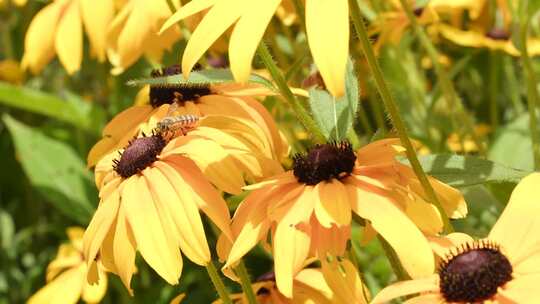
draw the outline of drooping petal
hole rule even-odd
[[[315,196],[315,206],[314,210],[317,218],[323,227],[330,228],[333,224],[340,226],[350,225],[351,221],[351,207],[348,198],[347,190],[341,182],[333,178],[330,182],[322,182],[316,185],[315,187],[318,192]]]
[[[195,0],[191,1],[179,9],[170,17],[166,21],[162,26],[159,32],[160,35],[166,30],[178,22],[190,16],[198,13],[214,5],[218,0]]]
[[[326,256],[328,254],[335,256],[342,256],[345,252],[347,246],[347,242],[351,237],[351,226],[346,226],[338,227],[334,225],[330,228],[326,228],[319,224],[319,222],[313,217],[311,223],[312,231],[311,250],[312,254],[322,257]]]
[[[247,82],[251,71],[251,64],[256,50],[265,31],[281,0],[268,0],[264,1],[250,1],[246,2],[247,7],[244,13],[236,24],[230,38],[229,49],[229,55],[231,70],[236,81],[243,83]]]
[[[86,282],[83,287],[82,294],[82,298],[85,302],[90,303],[99,303],[105,295],[107,288],[108,281],[107,276],[104,272],[100,272],[100,279],[97,284],[92,285]],[[83,273],[86,274],[86,271]]]
[[[534,248],[537,248],[540,242],[538,235],[540,235],[540,205],[540,193],[538,190],[540,183],[540,173],[532,173],[519,182],[513,191],[509,201],[505,209],[493,227],[488,238],[497,242],[501,245],[512,261],[521,259]]]
[[[306,0],[306,28],[309,46],[315,63],[319,70],[327,88],[331,92],[333,96],[339,97],[344,94],[345,84],[345,71],[347,62],[349,42],[349,18],[348,1],[344,0]]]
[[[40,304],[57,303],[76,304],[78,301],[85,281],[85,277],[83,272],[85,267],[82,263],[79,267],[70,269],[61,274],[53,281],[49,283],[30,298],[27,302],[29,304]]]
[[[57,32],[55,42],[55,48],[60,61],[68,73],[68,74],[72,74],[78,70],[79,70],[82,60],[83,45],[82,22],[80,12],[79,1],[71,1],[71,2],[64,12],[61,19],[58,24]]]
[[[57,24],[64,8],[65,4],[59,1],[57,1],[48,5],[38,12],[34,17],[28,28],[25,38],[24,47],[25,51],[22,61],[22,67],[30,69],[32,73],[36,74],[40,72],[47,63],[54,57],[55,53],[54,44]]]
[[[343,260],[342,262],[338,262],[336,258],[332,256],[332,261],[330,262],[325,258],[321,258],[322,272],[326,281],[336,297],[340,300],[340,303],[348,303],[367,304],[365,296],[366,290],[364,290],[364,286],[358,273],[355,266],[349,260]]]
[[[131,294],[130,282],[132,277],[136,270],[135,260],[136,254],[136,242],[132,230],[127,221],[126,216],[125,208],[121,206],[118,215],[112,247],[112,254],[117,273],[128,290]]]
[[[438,279],[438,275],[433,275],[427,278],[412,280],[404,281],[393,284],[385,288],[378,293],[372,301],[371,304],[381,304],[390,302],[390,300],[403,296],[420,293],[439,293]]]
[[[425,276],[433,273],[435,265],[433,255],[428,242],[425,237],[403,211],[399,209],[390,197],[385,195],[382,191],[373,186],[357,183],[355,187],[347,187],[350,196],[349,201],[357,203],[352,205],[352,209],[361,217],[370,221],[373,227],[390,245],[394,249],[404,268],[413,278]]]
[[[178,279],[180,275],[181,266],[179,261],[181,257],[177,245],[170,236],[169,231],[165,231],[162,224],[147,185],[143,178],[135,175],[128,179],[122,194],[122,203],[125,207],[127,220],[131,227],[137,244],[137,247],[145,261],[163,278],[170,284],[178,284]]]
[[[89,39],[93,54],[97,57],[99,61],[103,62],[106,57],[106,34],[109,24],[113,21],[115,11],[114,2],[109,0],[80,0],[82,19]]]
[[[231,0],[227,1],[218,1],[208,12],[192,34],[185,48],[182,60],[182,70],[185,77],[187,78],[193,67],[202,56],[217,39],[220,36],[240,17],[249,1],[250,0]]]
[[[303,225],[302,230],[286,221],[282,221],[277,226],[274,234],[273,243],[273,251],[276,279],[276,283],[279,290],[285,297],[291,298],[293,294],[293,278],[298,271],[302,268],[303,264],[309,253],[311,232],[308,225]]]

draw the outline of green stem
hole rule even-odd
[[[401,264],[397,255],[393,249],[390,245],[382,236],[378,235],[377,237],[385,254],[389,261],[391,266],[399,281],[407,280],[411,279],[407,272],[404,269]]]
[[[528,109],[530,117],[529,120],[533,152],[534,166],[536,171],[540,170],[540,137],[537,122],[537,118],[536,113],[538,105],[538,94],[536,86],[537,82],[535,72],[532,66],[532,63],[527,50],[527,40],[528,20],[521,25],[520,32],[520,37],[522,48],[521,55],[521,59],[523,63],[525,73],[525,77],[527,80],[527,93]]]
[[[215,267],[215,266],[211,260],[210,262],[206,267],[206,269],[211,280],[215,288],[218,293],[221,300],[223,304],[232,304],[232,302],[229,296],[225,286]]]
[[[462,123],[466,130],[471,136],[476,145],[478,146],[480,154],[485,155],[486,151],[482,142],[478,136],[474,131],[474,125],[469,116],[466,112],[461,100],[458,95],[444,68],[439,61],[439,53],[423,29],[418,23],[412,9],[406,0],[400,0],[402,6],[413,29],[418,37],[420,42],[427,52],[432,62],[436,74],[440,82],[443,94],[447,103],[447,108],[450,110],[455,110],[458,121]]]
[[[360,15],[360,11],[357,0],[348,0],[351,5],[351,16],[361,44],[367,62],[373,75],[380,95],[388,112],[402,144],[406,150],[407,157],[428,199],[438,210],[444,222],[444,230],[448,233],[453,231],[453,228],[444,209],[441,204],[434,190],[421,166],[409,137],[404,123],[402,119],[397,106],[388,88],[368,37],[366,28]]]
[[[261,42],[258,48],[257,53],[260,58],[272,77],[281,92],[282,95],[292,108],[300,122],[314,137],[315,141],[321,143],[326,141],[326,139],[309,113],[294,95],[287,84],[283,75],[275,63],[269,51],[264,42]]]
[[[242,288],[247,298],[249,304],[257,304],[255,293],[254,293],[249,275],[244,263],[241,259],[238,265],[235,270],[241,281]]]
[[[490,113],[490,118],[493,129],[496,130],[499,124],[498,111],[497,97],[497,93],[498,74],[500,63],[497,52],[493,50],[494,51],[490,51],[489,58],[489,91]]]

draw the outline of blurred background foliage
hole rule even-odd
[[[20,64],[24,51],[24,37],[31,20],[48,1],[31,1],[18,5],[22,1],[0,0],[0,247],[0,303],[22,303],[45,283],[45,268],[55,255],[58,245],[66,240],[65,229],[71,226],[86,226],[98,202],[92,171],[86,168],[86,154],[99,137],[102,128],[115,114],[133,104],[139,88],[125,85],[128,80],[148,75],[152,68],[177,64],[186,40],[175,43],[159,62],[142,58],[120,75],[110,75],[111,66],[108,62],[101,63],[89,57],[87,37],[81,70],[69,76],[56,58],[35,76],[21,70]],[[504,52],[483,47],[462,47],[433,33],[433,38],[441,52],[441,62],[447,69],[477,128],[478,135],[486,141],[486,157],[509,167],[532,171],[533,167],[526,100],[525,80],[519,59]],[[375,33],[372,40],[377,43],[382,68],[413,137],[422,143],[421,153],[450,153],[479,155],[478,148],[467,138],[460,140],[456,133],[453,110],[444,105],[431,62],[411,31],[405,27],[399,41],[378,43],[383,34]],[[138,272],[132,283],[136,296],[131,298],[116,276],[110,276],[109,289],[103,303],[167,303],[180,292],[188,294],[185,303],[208,303],[217,297],[203,269],[186,261],[180,286],[169,286],[143,263],[138,263]],[[299,23],[288,23],[275,17],[265,37],[279,65],[287,75],[291,85],[298,86],[313,71],[305,36]],[[360,87],[360,102],[350,137],[358,147],[376,138],[393,134],[355,39],[351,39],[351,47]],[[514,183],[492,184],[462,187],[470,208],[468,219],[455,221],[457,229],[477,236],[485,236],[502,210]],[[376,241],[361,249],[357,241],[353,244],[365,281],[373,294],[395,278],[379,245]],[[273,114],[281,129],[290,140],[293,152],[304,150],[311,138],[298,124],[291,111],[277,97],[269,97],[262,102]],[[384,1],[362,0],[363,15],[372,26],[386,13],[395,9]],[[259,248],[247,257],[246,262],[254,278],[271,269],[271,258]],[[202,64],[207,67],[218,59],[226,61],[226,53],[204,58]],[[355,228],[353,240],[361,240],[360,229]],[[533,20],[533,33],[539,33],[538,22]],[[240,200],[236,197],[230,197],[232,207]],[[231,290],[238,291],[238,286],[228,281]],[[215,234],[208,241],[215,244]],[[536,59],[534,69],[540,68]],[[394,20],[386,20],[390,27]]]

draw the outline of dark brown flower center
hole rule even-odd
[[[422,14],[424,10],[424,7],[416,7],[413,11],[414,15],[418,17],[420,17]]]
[[[506,256],[502,254],[498,246],[492,242],[486,241],[479,241],[464,246],[459,249],[457,254],[454,254],[442,264],[439,270],[440,284],[440,289],[443,296],[447,302],[470,303],[474,303],[486,300],[490,298],[496,294],[497,289],[512,279],[512,266]]]
[[[197,101],[197,99],[203,96],[211,94],[211,90],[209,85],[203,85],[199,84],[193,85],[188,85],[184,83],[182,84],[152,85],[150,88],[150,104],[155,108],[165,104],[171,104],[175,102],[181,104],[186,101]],[[179,65],[175,65],[161,69],[151,71],[151,76],[155,78],[159,77],[172,76],[181,74],[181,69]]]
[[[341,178],[350,174],[353,170],[355,164],[356,158],[350,143],[346,141],[338,142],[334,142],[327,144],[317,145],[310,149],[307,154],[302,155],[298,154],[293,157],[293,172],[299,182],[309,185],[315,185],[322,181],[327,181],[333,178]]]
[[[510,37],[510,33],[507,31],[503,29],[499,28],[493,28],[493,29],[486,33],[485,36],[494,40],[508,40]]]
[[[127,178],[141,171],[156,161],[158,156],[166,145],[165,140],[158,134],[150,136],[137,138],[131,141],[125,150],[121,154],[120,159],[114,160],[114,169],[122,178]]]

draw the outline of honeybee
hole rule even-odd
[[[181,136],[187,134],[188,131],[194,129],[198,125],[200,117],[196,115],[190,114],[184,114],[186,115],[167,116],[157,123],[156,131],[162,135],[167,141],[177,136]]]

